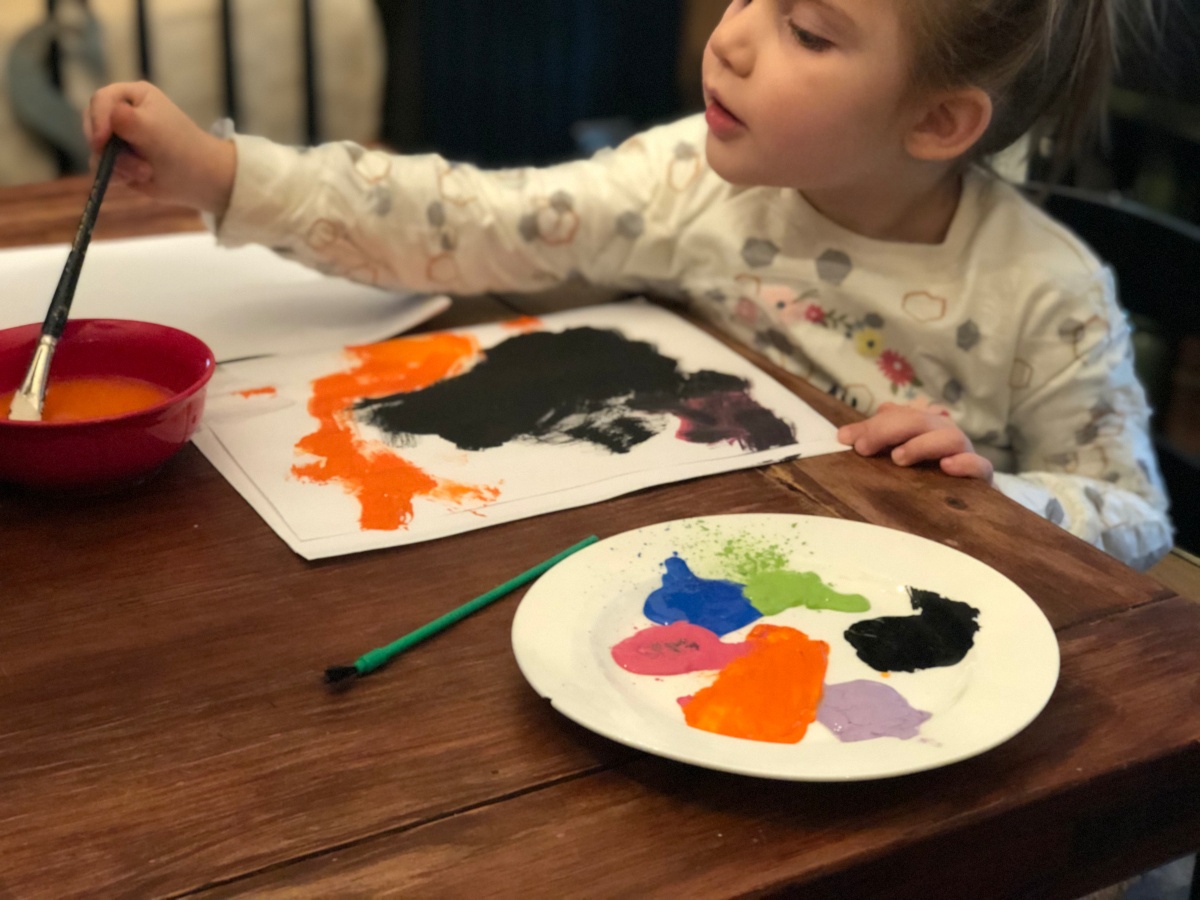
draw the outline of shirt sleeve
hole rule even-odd
[[[996,484],[1005,494],[1135,568],[1146,569],[1172,549],[1172,528],[1167,513],[1167,501],[1149,432],[1150,412],[1145,393],[1135,374],[1130,330],[1125,314],[1116,303],[1112,275],[1104,268],[1064,289],[1046,291],[1033,302],[1011,378],[1014,395],[1009,437],[1017,457],[1017,474],[996,474]]]
[[[237,173],[229,207],[216,230],[219,242],[228,246],[256,242],[321,271],[388,288],[473,294],[489,291],[538,291],[574,276],[617,287],[636,288],[658,275],[639,250],[639,278],[632,277],[627,264],[636,242],[644,245],[651,209],[663,189],[661,174],[677,162],[683,141],[694,129],[687,120],[647,132],[589,159],[549,167],[486,171],[471,165],[451,163],[437,155],[398,155],[337,142],[309,149],[288,148],[257,137],[237,136]],[[666,276],[671,254],[663,252],[661,265]]]

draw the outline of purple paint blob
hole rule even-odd
[[[903,739],[910,739],[918,734],[920,725],[931,717],[931,713],[915,709],[893,687],[877,682],[862,679],[826,686],[817,714],[817,720],[831,730],[842,742],[851,742],[887,736]]]
[[[664,625],[682,621],[697,625],[719,636],[732,632],[760,618],[762,614],[745,598],[741,584],[722,580],[700,578],[692,572],[685,561],[676,555],[664,560],[665,571],[662,586],[651,593],[644,604],[644,615],[652,621]]]
[[[672,675],[698,671],[720,669],[733,660],[749,652],[752,646],[746,642],[724,643],[712,632],[699,626],[681,621],[667,625],[655,626],[642,630],[613,646],[611,652],[614,661],[626,671],[643,675]]]

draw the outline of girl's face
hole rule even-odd
[[[894,169],[893,164],[904,157],[904,139],[914,122],[914,107],[908,101],[909,51],[894,0],[733,0],[705,48],[703,76],[708,125],[707,157],[714,171],[734,184],[775,186],[817,191],[855,187]]]

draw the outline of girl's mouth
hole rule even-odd
[[[724,106],[720,102],[715,94],[710,96],[706,109],[705,119],[711,132],[717,139],[729,139],[744,131],[746,126]]]

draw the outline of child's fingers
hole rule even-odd
[[[152,167],[148,163],[129,154],[120,154],[115,162],[113,172],[115,177],[122,182],[134,185],[142,185],[147,183],[151,180],[153,173]]]
[[[91,147],[97,154],[101,151],[114,131],[130,143],[136,143],[137,135],[130,133],[138,122],[133,109],[143,104],[153,87],[144,82],[113,84],[99,90],[93,94],[85,115],[85,130]]]
[[[853,441],[853,447],[860,455],[872,456],[890,447],[894,447],[907,442],[930,429],[929,417],[916,411],[905,408],[896,408],[876,415],[862,424],[865,426]],[[938,416],[937,421],[941,425],[945,420]]]
[[[841,427],[836,434],[840,442],[852,445],[861,456],[872,456],[891,447],[891,459],[901,466],[912,466],[923,462],[938,461],[943,471],[953,476],[992,481],[993,467],[987,459],[973,452],[973,444],[963,431],[954,424],[947,413],[931,404],[918,408],[888,402],[881,405],[875,415],[868,419]]]
[[[908,404],[909,408],[931,413],[935,413],[944,416],[950,416],[949,409],[939,404],[932,401],[927,397],[923,395],[919,395]],[[887,403],[883,406],[890,406],[894,404]]]
[[[138,149],[145,144],[147,137],[146,119],[141,108],[131,103],[121,102],[113,106],[110,115],[111,130],[133,147]]]
[[[94,93],[84,116],[88,124],[84,129],[88,135],[91,148],[96,152],[100,152],[112,133],[112,111],[121,98],[123,85],[111,85]]]
[[[943,472],[954,477],[976,478],[991,483],[993,478],[994,468],[989,460],[978,454],[970,452],[945,457],[940,460],[940,466]]]
[[[92,97],[84,113],[84,131],[89,146],[95,153],[106,142],[111,130],[108,124],[107,114],[102,112],[104,107],[100,98],[100,92],[96,92]]]
[[[974,451],[970,441],[962,431],[956,428],[942,428],[922,433],[895,447],[891,454],[893,461],[899,465],[908,466],[944,458]]]
[[[904,415],[904,407],[889,402],[881,405],[874,415],[867,419],[841,426],[836,433],[837,440],[843,444],[855,446],[860,438],[877,433],[882,429],[887,429],[891,427],[890,423],[899,415]]]
[[[857,439],[864,431],[867,425],[867,421],[861,421],[842,426],[838,430],[836,434],[836,439],[841,443],[847,445],[853,445]]]

